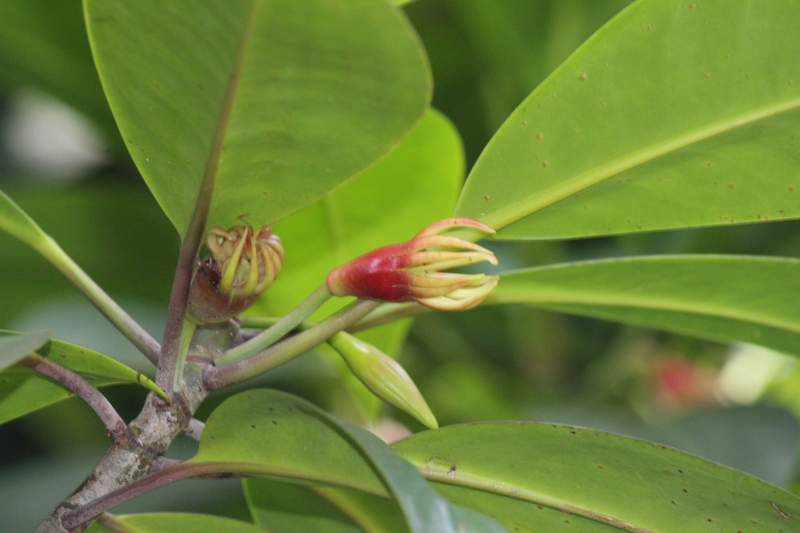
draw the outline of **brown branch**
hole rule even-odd
[[[61,522],[63,529],[70,531],[110,509],[128,500],[165,485],[171,483],[192,477],[208,476],[213,477],[230,477],[232,472],[222,471],[225,463],[182,463],[164,468],[151,474],[136,480],[125,486],[101,496],[85,505],[62,515]]]
[[[73,392],[87,403],[95,412],[105,426],[108,434],[114,443],[120,444],[137,442],[136,437],[105,396],[96,388],[77,373],[51,360],[35,354],[29,354],[20,361],[21,364],[57,382]]]

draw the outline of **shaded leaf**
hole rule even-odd
[[[289,480],[337,485],[361,490],[379,496],[392,495],[401,507],[412,533],[434,531],[445,533],[457,531],[449,503],[433,491],[416,470],[400,458],[382,441],[367,431],[346,422],[336,420],[305,401],[282,392],[267,390],[251,390],[230,398],[214,411],[207,422],[197,455],[184,464],[189,467],[207,465],[213,469],[244,474],[260,474]]]
[[[255,523],[264,526],[269,526],[274,533],[304,533],[310,531],[322,533],[336,533],[387,532],[408,531],[403,526],[404,520],[397,503],[360,491],[339,487],[328,487],[296,485],[260,478],[252,478],[244,481],[245,494]],[[459,532],[502,533],[506,530],[483,514],[460,506],[453,506],[459,526]]]
[[[310,203],[384,156],[405,137],[427,107],[430,94],[430,79],[423,50],[401,12],[382,0],[356,0],[344,3],[327,0],[312,0],[301,3],[285,0],[200,1],[164,4],[158,1],[85,0],[90,41],[103,85],[129,151],[158,202],[182,235],[187,225],[205,168],[217,178],[208,224],[228,227],[245,220],[252,225],[273,222]]]
[[[511,530],[609,532],[613,531],[679,533],[690,531],[788,531],[792,526],[790,520],[800,513],[800,498],[750,476],[663,446],[597,431],[562,426],[519,422],[458,425],[421,433],[392,445],[402,456],[413,463],[453,502],[484,512]]]
[[[470,508],[462,506],[453,506],[459,525],[459,529],[460,533],[507,533],[507,530],[495,520],[482,513]]]
[[[182,513],[154,513],[152,514],[126,515],[114,516],[112,520],[124,528],[125,533],[264,533],[265,529],[242,521],[209,515]],[[88,529],[88,533],[113,533],[119,529],[110,529],[96,523]]]
[[[499,230],[498,238],[515,239],[569,238],[640,231],[800,217],[798,170],[796,142],[800,112],[800,37],[793,27],[800,14],[800,4],[793,2],[761,3],[756,10],[749,1],[713,0],[686,2],[675,0],[642,0],[631,5],[588,40],[523,102],[491,140],[473,169],[455,214],[475,218]]]
[[[49,331],[41,331],[26,334],[12,335],[0,337],[0,372],[17,362],[28,354],[39,349],[46,343],[50,336]]]
[[[95,387],[99,387],[114,384],[137,384],[164,397],[166,396],[150,379],[138,372],[106,356],[79,346],[51,339],[35,352],[79,374]],[[20,365],[14,365],[0,372],[0,423],[4,423],[75,395],[73,393],[31,369]],[[11,337],[13,333],[0,331],[0,341]]]
[[[548,309],[670,330],[728,342],[739,341],[757,344],[788,353],[800,354],[800,301],[793,296],[800,291],[800,261],[786,258],[710,255],[691,256],[657,256],[593,261],[535,268],[503,274],[500,284],[490,298],[492,303],[525,303]]]
[[[244,489],[250,511],[255,523],[264,527],[268,527],[275,533],[303,533],[311,531],[322,533],[362,533],[364,529],[357,526],[351,518],[353,511],[346,514],[317,494],[319,487],[314,487],[287,483],[261,478],[251,478],[244,481]],[[366,498],[372,503],[380,502],[383,506],[393,505],[389,500],[357,491],[350,491]],[[343,491],[348,489],[328,488],[325,491]],[[402,520],[402,514],[396,516]]]

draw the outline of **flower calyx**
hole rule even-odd
[[[403,302],[414,301],[431,308],[441,310],[460,310],[472,308],[485,300],[497,285],[499,277],[495,275],[442,272],[445,270],[485,262],[496,265],[498,260],[491,251],[472,242],[456,237],[441,234],[454,229],[473,230],[485,235],[495,234],[493,229],[475,220],[463,218],[448,218],[432,224],[406,243],[384,246],[355,259],[331,272],[327,278],[327,284],[333,295],[392,302]]]
[[[193,276],[188,303],[189,316],[199,323],[215,323],[224,321],[244,311],[272,284],[279,275],[284,257],[284,250],[280,238],[267,226],[262,226],[257,232],[250,225],[234,226],[227,231],[219,227],[213,227],[206,232],[205,243],[209,253],[198,265]]]

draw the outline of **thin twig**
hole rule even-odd
[[[364,316],[378,306],[380,302],[364,300],[359,300],[311,328],[285,340],[255,355],[232,364],[218,367],[212,366],[205,369],[203,376],[203,381],[208,391],[212,391],[254,377],[278,366],[322,343]]]
[[[85,297],[127,338],[145,355],[155,364],[158,364],[161,347],[143,328],[106,293],[96,283],[92,278],[77,265],[74,261],[50,236],[40,245],[34,247],[74,285],[78,288]]]
[[[28,354],[19,363],[52,379],[73,392],[82,399],[94,410],[105,426],[113,442],[120,444],[137,442],[135,435],[103,394],[82,377],[73,371],[48,359],[35,354]]]
[[[251,339],[227,351],[223,355],[216,359],[217,364],[228,365],[257,353],[274,344],[297,326],[333,296],[325,283],[313,292],[290,312],[267,329]]]
[[[65,514],[61,521],[64,529],[71,531],[86,522],[117,505],[144,493],[170,483],[205,473],[201,465],[187,465],[182,463],[170,466],[138,479],[125,486],[99,497],[85,505]]]

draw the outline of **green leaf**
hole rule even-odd
[[[402,513],[395,502],[360,491],[338,487],[325,487],[289,484],[262,478],[252,478],[244,480],[244,490],[253,519],[256,524],[269,527],[275,533],[305,533],[311,531],[322,533],[335,533],[390,532],[401,531],[404,522]],[[505,533],[505,529],[485,515],[461,506],[453,506],[461,533]]]
[[[739,341],[757,344],[788,353],[800,354],[800,299],[788,296],[800,292],[800,261],[794,259],[765,257],[697,255],[693,256],[657,256],[593,261],[528,269],[505,274],[489,301],[495,303],[525,303],[548,309],[591,316],[681,332],[727,342]]]
[[[151,514],[127,515],[114,516],[112,520],[117,528],[122,527],[125,533],[263,533],[271,530],[242,521],[209,515],[182,513],[155,513]],[[88,529],[88,533],[113,533],[121,530],[104,527],[96,523]]]
[[[460,533],[508,533],[506,529],[495,520],[485,514],[470,508],[456,505],[453,506],[459,525],[459,529]]]
[[[226,226],[241,224],[241,216],[252,225],[271,223],[311,203],[389,152],[407,135],[429,104],[431,81],[422,47],[401,12],[383,0],[311,0],[300,3],[288,0],[196,1],[165,4],[157,0],[84,0],[90,41],[103,85],[122,134],[141,173],[171,221],[182,234],[187,226],[205,169],[217,179],[208,224]]]
[[[39,349],[46,343],[50,336],[49,331],[40,331],[27,334],[0,337],[0,372],[11,366],[30,353]]]
[[[51,339],[35,352],[79,374],[96,387],[117,384],[137,384],[164,397],[166,396],[153,381],[140,373],[106,356],[79,346]],[[4,423],[73,396],[73,393],[31,369],[20,365],[14,365],[0,372],[0,424]],[[15,333],[0,330],[0,341],[15,337]]]
[[[320,491],[336,493],[349,490],[338,488],[325,488],[285,483],[263,478],[252,478],[244,480],[244,491],[255,524],[268,526],[276,533],[303,533],[307,532],[330,533],[362,533],[365,520],[359,514],[362,509],[354,510],[351,504],[346,513],[320,495]],[[382,510],[390,505],[396,514],[392,517],[401,519],[398,523],[402,523],[402,517],[397,510],[397,506],[388,500],[350,489],[349,492],[368,499],[371,505],[377,504],[377,508]],[[367,513],[375,507],[366,509]],[[380,516],[385,520],[385,515]]]
[[[597,32],[529,96],[499,130],[474,166],[455,213],[480,220],[499,230],[499,239],[538,239],[567,238],[663,229],[794,218],[800,216],[796,139],[800,130],[800,37],[793,22],[800,18],[800,2],[766,2],[754,9],[751,2],[742,0],[706,0],[698,3],[679,0],[645,0],[637,1]]]
[[[421,433],[392,445],[402,456],[413,463],[450,499],[456,503],[483,512],[501,523],[511,531],[588,532],[684,533],[690,531],[789,531],[800,510],[800,498],[750,476],[663,446],[593,430],[522,422],[459,425]]]
[[[218,471],[266,475],[296,482],[310,482],[354,488],[379,496],[392,495],[401,507],[412,533],[435,531],[445,533],[457,531],[449,504],[429,487],[414,468],[402,460],[382,441],[367,431],[343,421],[337,421],[309,403],[285,393],[269,390],[251,390],[232,397],[215,410],[207,422],[197,455],[183,464],[190,468],[207,466]]]
[[[231,397],[214,410],[207,421],[197,454],[185,464],[221,463],[236,465],[243,472],[317,483],[340,484],[382,496],[388,495],[382,482],[363,457],[322,412],[303,400],[278,391],[264,390],[251,390]]]
[[[404,461],[376,436],[361,428],[343,421],[340,426],[357,444],[362,452],[369,458],[375,468],[380,474],[405,515],[411,533],[423,533],[434,531],[441,533],[457,532],[456,519],[448,501],[435,492],[411,465]]]

